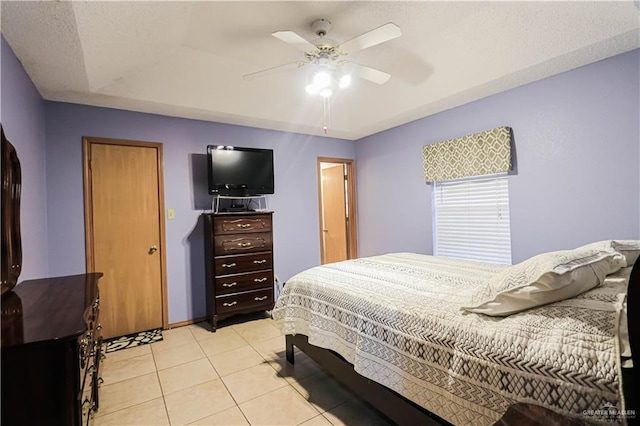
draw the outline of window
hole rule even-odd
[[[511,264],[511,253],[509,207],[508,182],[506,174],[478,177],[461,180],[433,183],[434,209],[434,255],[490,262]]]

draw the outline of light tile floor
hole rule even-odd
[[[388,425],[387,421],[353,395],[303,353],[296,350],[296,363],[292,366],[285,361],[284,338],[268,317],[242,316],[222,323],[215,334],[210,332],[208,326],[203,323],[163,331],[163,341],[107,354],[102,371],[104,383],[100,389],[100,409],[91,422],[93,426],[112,425],[316,425]]]

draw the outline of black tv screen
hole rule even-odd
[[[207,146],[209,194],[213,194],[233,196],[248,196],[274,193],[274,181],[273,150],[216,145]]]

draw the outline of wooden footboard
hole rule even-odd
[[[286,335],[286,357],[288,362],[294,364],[294,345],[319,364],[328,372],[363,400],[371,405],[395,424],[411,426],[419,425],[432,426],[446,425],[450,424],[386,387],[368,379],[355,372],[352,365],[338,354],[332,351],[314,346],[308,343],[308,337],[303,335]]]
[[[627,293],[627,316],[629,340],[632,356],[633,368],[623,369],[623,383],[625,403],[626,410],[634,410],[635,416],[633,419],[630,415],[627,420],[628,426],[640,424],[640,407],[638,394],[640,386],[640,259],[638,259],[634,265],[630,278]]]

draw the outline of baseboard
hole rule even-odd
[[[201,322],[206,321],[207,317],[199,317],[201,318],[197,318],[189,320],[179,322],[170,324],[168,326],[166,329],[171,329],[180,327]]]

